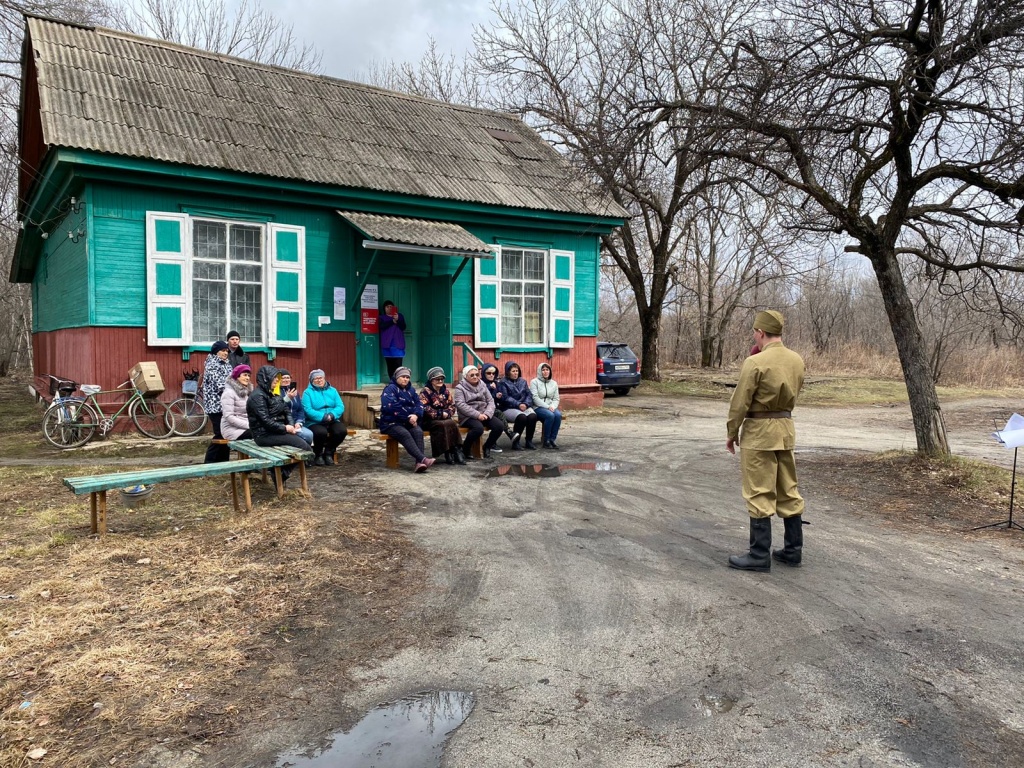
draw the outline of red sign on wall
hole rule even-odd
[[[361,330],[363,334],[375,334],[379,332],[378,325],[378,310],[375,308],[373,309],[361,308]]]

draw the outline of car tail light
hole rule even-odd
[[[602,358],[597,358],[597,374],[604,374],[604,364]]]
[[[638,357],[636,360],[636,371],[639,372],[641,371],[641,361]]]

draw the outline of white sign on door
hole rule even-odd
[[[366,309],[377,309],[379,306],[379,288],[377,284],[367,284],[365,287],[361,296],[361,308]]]

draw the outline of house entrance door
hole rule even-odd
[[[425,375],[425,371],[420,369],[420,350],[423,332],[420,309],[421,305],[417,282],[408,278],[397,278],[381,277],[377,280],[379,287],[379,301],[382,308],[385,301],[392,301],[404,317],[406,324],[405,336],[406,350],[402,365],[411,368],[413,383],[420,382]],[[383,357],[378,350],[378,381],[387,384],[390,380],[387,371],[387,366]]]

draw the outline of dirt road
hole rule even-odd
[[[837,464],[864,451],[914,447],[906,408],[801,409],[797,420],[801,482],[808,504],[804,567],[754,575],[727,569],[727,555],[744,550],[748,526],[739,493],[738,462],[724,451],[724,403],[631,396],[609,402],[623,414],[612,417],[571,416],[562,432],[562,452],[502,453],[500,461],[597,462],[609,471],[567,470],[560,478],[482,477],[490,465],[434,469],[424,477],[354,461],[347,477],[318,486],[321,498],[354,491],[404,496],[409,535],[434,558],[429,590],[402,618],[412,632],[435,638],[438,625],[451,627],[442,640],[421,642],[362,670],[360,693],[346,704],[358,710],[423,689],[474,691],[478,706],[448,744],[444,764],[450,768],[574,766],[1018,766],[1024,764],[1024,625],[1020,609],[1024,586],[1024,533],[1001,530],[972,534],[901,524],[878,514],[879,500],[900,492],[876,478],[836,477]],[[1004,419],[1016,406],[1002,400],[947,407],[951,440],[958,453],[1007,465],[1013,456],[991,444],[992,418]],[[289,742],[288,725],[261,734],[261,746]]]

